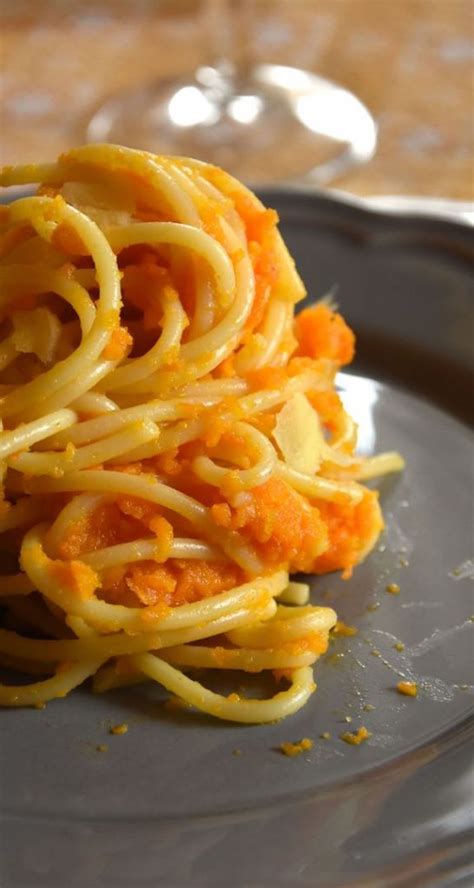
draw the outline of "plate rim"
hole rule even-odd
[[[278,184],[257,189],[260,195],[273,195],[282,200],[295,199],[309,207],[316,201],[321,207],[337,207],[342,214],[349,211],[355,219],[382,220],[391,227],[398,230],[402,225],[406,230],[419,229],[421,225],[430,232],[437,233],[441,230],[448,233],[450,241],[462,240],[463,252],[466,245],[474,251],[473,228],[463,220],[436,214],[409,213],[370,206],[362,199],[316,189],[312,190],[295,186],[284,186]],[[332,793],[341,793],[349,786],[363,781],[374,783],[383,780],[390,770],[404,765],[422,751],[432,746],[437,746],[437,761],[454,748],[462,747],[474,738],[474,712],[454,724],[446,726],[441,732],[431,734],[424,740],[411,749],[360,773],[299,793],[297,798],[281,796],[276,802],[279,808],[288,809],[308,805],[318,796],[323,798]],[[159,827],[164,818],[144,816],[125,818],[82,817],[38,815],[26,816],[4,808],[0,813],[0,823],[33,824],[57,824],[59,820],[72,829],[80,824],[99,824],[117,829],[119,825],[138,824],[144,820]],[[197,830],[201,823],[206,827],[232,817],[242,819],[258,812],[271,810],[275,803],[268,802],[222,811],[214,815],[198,813],[188,817],[181,815],[166,815],[166,820],[174,819],[179,824],[195,823]],[[464,854],[463,839],[465,832],[454,832],[446,840],[453,852],[450,859],[454,867]],[[352,886],[365,886],[370,884],[368,880],[379,876],[378,868],[376,872],[368,871],[358,880],[343,883]],[[411,881],[402,881],[388,874],[389,881],[384,879],[383,885],[399,888],[411,888]],[[434,840],[417,848],[416,854],[425,853],[436,844]],[[108,884],[102,880],[89,887],[93,888]],[[458,417],[449,414],[450,418],[462,425]],[[442,412],[442,408],[433,402],[432,407]],[[14,888],[23,888],[23,883],[15,883]],[[437,874],[437,870],[427,874],[428,878]],[[435,883],[423,881],[419,885],[428,885]],[[290,886],[289,881],[283,881],[281,885]],[[400,384],[400,392],[405,389]],[[237,885],[237,881],[228,884]]]

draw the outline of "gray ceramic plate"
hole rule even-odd
[[[387,530],[375,554],[345,583],[335,576],[313,580],[312,599],[333,604],[343,619],[360,627],[357,637],[338,640],[331,653],[317,668],[318,692],[301,712],[283,723],[264,727],[238,727],[164,709],[159,691],[147,687],[95,698],[85,689],[42,710],[2,711],[0,748],[1,888],[139,888],[149,886],[346,886],[472,885],[470,845],[472,782],[469,716],[472,712],[472,592],[470,418],[472,407],[472,298],[469,275],[473,233],[453,223],[382,215],[324,197],[282,192],[268,192],[265,199],[280,210],[283,231],[313,298],[337,284],[337,299],[358,333],[359,349],[354,374],[341,379],[345,399],[362,426],[364,449],[398,448],[407,456],[406,473],[381,484]],[[316,738],[311,752],[291,760],[275,750],[281,741]],[[338,734],[363,724],[372,732],[371,740],[358,748],[344,744]],[[419,682],[418,699],[399,696],[394,689],[400,675]],[[109,723],[128,721],[126,736],[109,737]],[[384,591],[390,581],[401,585],[398,597]],[[108,753],[96,752],[97,743],[109,743]],[[393,647],[398,640],[406,645],[401,653]]]

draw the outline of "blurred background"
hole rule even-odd
[[[245,45],[246,61],[304,68],[351,90],[371,112],[378,128],[378,143],[374,157],[362,165],[339,170],[331,179],[338,188],[359,195],[417,195],[472,201],[474,192],[472,160],[473,124],[473,0],[255,0],[246,4],[244,26],[238,18],[230,25],[234,56]],[[86,141],[89,121],[107,98],[169,77],[178,78],[207,63],[216,46],[210,48],[208,21],[203,15],[203,3],[196,0],[36,0],[0,0],[2,114],[0,140],[1,162],[8,163],[49,160],[69,146]],[[230,2],[230,17],[241,15]],[[228,24],[222,47],[228,48]]]

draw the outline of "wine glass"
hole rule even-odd
[[[346,172],[353,165],[368,161],[374,154],[377,141],[376,124],[364,104],[347,89],[303,69],[277,64],[252,64],[248,48],[253,4],[245,0],[205,0],[203,7],[203,27],[209,42],[208,61],[189,75],[176,79],[160,80],[148,86],[111,97],[96,112],[88,126],[87,137],[92,142],[114,142],[159,153],[196,157],[225,168],[247,183],[260,185],[270,181],[288,180],[323,185]]]

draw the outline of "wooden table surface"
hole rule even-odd
[[[473,0],[271,0],[255,0],[249,41],[254,60],[288,64],[313,70],[350,88],[369,106],[379,125],[380,140],[376,157],[367,165],[347,174],[337,186],[359,194],[404,194],[473,199],[472,151],[473,129]],[[0,138],[1,160],[8,163],[51,159],[66,147],[83,142],[85,122],[103,97],[122,89],[188,70],[204,60],[206,50],[199,3],[188,0],[94,0],[0,0],[2,112]]]

